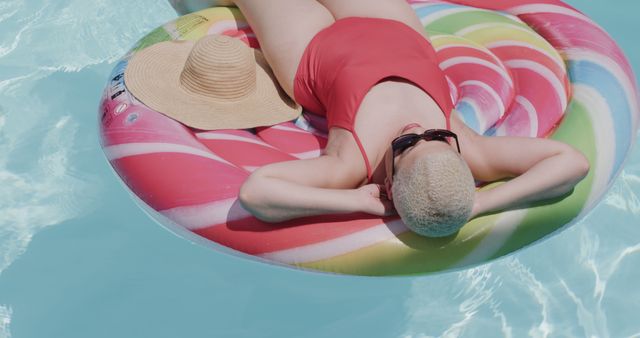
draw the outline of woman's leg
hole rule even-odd
[[[344,17],[355,16],[391,19],[403,22],[417,31],[421,34],[427,37],[424,27],[412,7],[404,0],[378,0],[374,1],[368,0],[316,0],[329,10],[336,20]]]
[[[310,40],[315,36],[317,32],[330,25],[335,21],[331,13],[323,6],[315,0],[234,0],[235,4],[243,14],[256,35],[261,49],[272,69],[280,85],[289,96],[293,99],[293,82],[300,59]]]

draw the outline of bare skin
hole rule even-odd
[[[393,203],[385,198],[379,191],[388,175],[384,163],[385,156],[391,156],[390,143],[408,123],[416,122],[423,126],[410,129],[404,133],[421,133],[426,129],[447,127],[444,114],[430,96],[410,82],[397,78],[379,82],[369,90],[358,109],[354,128],[369,158],[373,171],[373,184],[366,184],[366,166],[351,132],[335,126],[329,130],[327,146],[318,158],[282,162],[266,165],[253,172],[240,189],[240,201],[243,207],[264,222],[277,222],[313,215],[362,212],[383,216],[394,214]],[[451,130],[458,135],[462,155],[476,180],[489,182],[506,178],[514,178],[496,188],[476,193],[472,217],[485,213],[513,208],[531,202],[559,196],[571,190],[589,172],[589,163],[582,153],[568,145],[554,140],[520,137],[486,137],[479,135],[465,125],[454,113],[451,117]],[[293,81],[302,53],[310,40],[317,32],[343,17],[356,16],[375,17],[398,20],[405,23],[426,37],[423,27],[413,9],[403,0],[341,0],[236,0],[235,2],[255,32],[263,52],[283,90],[293,99]],[[420,158],[448,147],[456,147],[439,141],[422,141],[395,158],[396,172]]]

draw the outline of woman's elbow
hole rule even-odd
[[[253,189],[254,189],[252,184],[250,184],[250,179],[248,179],[244,181],[239,190],[238,197],[238,199],[243,208],[247,209],[251,208],[250,207],[253,203]]]
[[[257,179],[250,177],[241,185],[239,192],[238,199],[241,205],[244,209],[248,211],[257,218],[261,219],[261,213],[260,211],[261,207],[264,203],[261,202],[259,182]]]
[[[242,185],[239,190],[238,199],[242,207],[249,212],[256,218],[264,222],[272,223],[282,221],[275,218],[266,206],[268,205],[267,197],[264,193],[266,189],[259,178],[250,176]]]
[[[572,147],[568,152],[568,156],[574,169],[576,179],[579,181],[586,177],[590,170],[590,164],[588,158],[580,151]]]

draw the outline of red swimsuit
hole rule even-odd
[[[302,56],[294,80],[294,96],[296,101],[311,112],[326,116],[328,129],[335,126],[348,130],[352,133],[361,152],[367,168],[367,178],[370,183],[373,174],[368,158],[354,129],[355,116],[362,100],[372,86],[390,76],[407,79],[430,95],[442,110],[446,117],[447,129],[450,128],[450,114],[453,108],[448,85],[445,77],[438,65],[435,52],[428,40],[414,29],[399,21],[388,19],[360,17],[346,17],[336,21],[316,34],[309,43]]]

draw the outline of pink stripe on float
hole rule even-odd
[[[499,10],[509,12],[510,9],[515,7],[534,4],[544,4],[555,5],[575,10],[570,6],[558,0],[503,0],[497,1],[475,0],[452,0],[448,3],[453,3],[463,5],[492,10]]]
[[[280,125],[274,125],[268,128],[275,130],[280,130],[289,132],[304,133],[309,133],[306,131],[301,129],[294,126]]]
[[[555,76],[558,79],[559,85],[562,89],[564,97],[568,98],[570,95],[570,85],[568,76],[563,62],[560,67],[559,62],[554,61],[545,54],[541,53],[534,49],[527,49],[515,48],[505,45],[492,47],[492,51],[504,60],[506,66],[508,61],[519,60],[526,60],[541,66],[531,65],[535,68],[542,67],[548,69],[540,71],[551,77]],[[556,80],[550,80],[554,82]]]
[[[599,26],[587,23],[579,19],[561,14],[549,13],[539,13],[537,14],[528,14],[522,15],[523,20],[533,27],[556,49],[561,51],[567,48],[588,50],[600,53],[614,59],[617,63],[621,65],[627,74],[631,74],[631,67],[619,46],[613,40],[608,33],[602,30]]]
[[[580,12],[574,9],[569,8],[560,6],[553,4],[547,4],[536,3],[530,4],[517,6],[509,8],[508,11],[510,13],[518,16],[528,14],[534,14],[547,13],[560,14],[571,17],[576,18],[585,22],[592,25],[596,25],[597,24]]]
[[[240,142],[251,143],[267,147],[274,149],[276,148],[257,138],[252,138],[245,136],[213,132],[207,132],[203,133],[199,133],[196,135],[199,139],[208,140],[217,140],[236,141]]]
[[[350,215],[327,215],[307,217],[279,223],[266,223],[254,218],[244,218],[209,227],[197,229],[194,233],[234,249],[250,254],[258,255],[296,248],[337,239],[369,229],[381,226],[387,227],[386,223],[399,219],[398,217],[382,219],[368,214],[352,214]]]
[[[496,136],[504,136],[508,135],[532,137],[538,137],[538,118],[536,109],[531,102],[522,96],[517,96],[514,101],[513,105],[508,118],[509,121],[505,120],[496,131]]]
[[[297,158],[280,150],[266,143],[253,135],[250,137],[241,137],[241,140],[233,139],[234,135],[216,133],[219,138],[212,136],[213,133],[209,133],[201,139],[202,143],[208,147],[213,152],[224,158],[228,161],[241,168],[252,167],[260,167],[264,165],[272,163],[293,160]],[[245,139],[256,141],[254,142],[246,142]]]
[[[487,68],[492,70],[498,74],[511,86],[513,86],[513,81],[507,71],[493,63],[485,60],[473,57],[455,57],[444,61],[440,63],[440,67],[445,71],[449,68],[460,65],[468,65],[479,66]],[[479,70],[473,70],[476,72]]]
[[[297,127],[292,122],[286,122],[286,123],[268,127],[256,128],[258,137],[262,139],[265,142],[277,148],[286,153],[293,154],[301,154],[322,149],[326,146],[327,140],[326,138],[308,132]]]
[[[529,131],[528,136],[532,137],[536,137],[539,129],[538,124],[538,114],[535,108],[531,102],[526,98],[522,96],[517,96],[515,99],[515,103],[520,107],[525,110],[529,119]]]
[[[110,161],[126,157],[140,155],[158,153],[177,153],[188,154],[203,157],[229,165],[233,165],[221,157],[220,157],[210,152],[184,145],[167,143],[127,143],[108,146],[103,149],[107,157]]]
[[[560,101],[561,110],[564,111],[567,106],[566,87],[561,81],[555,73],[548,68],[541,64],[533,61],[520,59],[520,60],[515,59],[513,60],[506,60],[505,65],[511,69],[527,69],[537,74],[546,80],[546,81],[550,86],[553,92],[556,93],[557,97]],[[526,81],[522,81],[530,86],[531,84]],[[540,87],[535,89],[540,90]]]
[[[558,93],[550,89],[544,89],[550,87],[549,81],[538,73],[526,68],[518,68],[512,70],[516,77],[522,80],[523,85],[519,87],[517,95],[525,97],[535,108],[538,113],[538,131],[536,136],[543,137],[555,127],[556,123],[560,121],[564,113],[566,106],[563,106],[560,97],[558,97]],[[518,119],[508,118],[504,123],[520,123]],[[512,113],[508,114],[511,118]]]
[[[487,44],[486,47],[490,49],[492,53],[502,60],[513,59],[528,59],[542,64],[549,68],[557,74],[566,74],[566,66],[563,60],[558,56],[549,54],[547,51],[531,44],[524,42],[512,40],[502,40]]]
[[[195,139],[191,130],[178,122],[137,103],[126,101],[120,101],[108,100],[103,103],[105,108],[108,112],[110,119],[109,123],[102,123],[103,133],[102,140],[104,145],[108,146],[127,143],[165,143],[178,144],[207,151],[207,149]]]
[[[162,210],[189,205],[208,203],[214,200],[221,200],[236,197],[242,184],[248,175],[244,170],[209,159],[188,154],[172,153],[154,153],[125,157],[110,161],[123,180],[131,190],[150,206],[156,210]],[[216,177],[211,177],[214,172]]]

